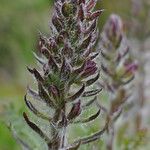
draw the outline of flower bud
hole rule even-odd
[[[62,13],[65,17],[69,17],[70,15],[74,15],[76,11],[76,9],[72,3],[65,2],[62,7]]]

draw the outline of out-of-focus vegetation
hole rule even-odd
[[[25,93],[25,89],[27,85],[30,81],[28,79],[29,77],[26,72],[26,66],[33,61],[32,51],[36,51],[36,41],[39,30],[44,32],[49,30],[48,22],[50,16],[51,8],[50,6],[52,2],[48,0],[15,0],[11,1],[5,0],[0,0],[0,150],[16,150],[20,148],[13,137],[11,133],[8,129],[6,123],[8,126],[10,121],[14,122],[19,125],[22,119],[22,113],[24,104],[23,101],[23,96]],[[21,124],[19,128],[21,128],[25,125]]]
[[[33,63],[33,58],[32,51],[36,51],[36,43],[39,29],[41,32],[48,33],[49,31],[49,22],[51,15],[53,0],[15,0],[11,1],[5,0],[0,0],[0,150],[19,150],[20,148],[19,144],[16,141],[13,134],[10,132],[9,128],[11,128],[20,134],[23,139],[27,138],[27,135],[29,135],[28,140],[29,142],[33,141],[32,145],[34,148],[38,145],[42,145],[42,141],[38,138],[35,138],[35,133],[27,134],[32,131],[24,124],[22,116],[22,112],[25,111],[23,98],[27,84],[30,83],[30,77],[26,71],[26,66]],[[128,132],[127,130],[131,125],[127,123],[117,132],[119,132],[116,143],[120,149],[118,150],[133,150],[131,149],[148,150],[149,148],[149,135],[144,136],[148,131],[143,129],[142,131],[138,131],[138,137],[135,133],[135,136],[130,135],[130,129]],[[132,6],[131,0],[103,0],[98,3],[97,7],[101,7],[105,10],[99,21],[100,28],[101,30],[106,20],[111,13],[116,13],[120,15],[126,22],[128,26],[133,18],[131,18]],[[140,38],[138,38],[139,34],[135,34],[135,32],[143,32],[139,30],[134,32],[134,34],[130,34],[130,37],[134,36],[133,38],[138,40],[132,42],[134,43],[139,42]],[[95,142],[96,147],[89,147],[91,148],[99,150],[98,146],[99,147],[104,147],[103,142],[105,141],[100,141],[99,143]],[[84,125],[79,131],[75,134],[89,133]],[[146,102],[147,105],[150,106],[150,102]],[[94,132],[96,129],[90,129]],[[144,21],[149,18],[145,17]],[[130,122],[133,121],[131,116]],[[133,111],[133,113],[137,113],[137,111]],[[88,146],[87,147],[82,148],[86,150]],[[129,28],[125,31],[130,31]],[[140,145],[138,148],[135,146]],[[146,74],[144,79],[145,81]],[[141,68],[143,67],[141,64]],[[128,114],[129,116],[132,114]],[[150,124],[150,120],[148,120]],[[143,76],[143,70],[142,73]]]
[[[0,29],[0,58],[1,56],[0,63],[0,68],[4,75],[11,77],[15,77],[13,75],[19,74],[18,73],[18,67],[23,67],[22,63],[26,63],[30,61],[32,61],[32,55],[31,51],[35,49],[36,43],[37,34],[41,28],[43,32],[48,30],[48,20],[50,16],[50,3],[48,0],[42,1],[44,0],[31,0],[33,1],[28,0],[24,1],[25,0],[16,0],[12,1],[2,0],[0,2],[0,22],[1,20]],[[2,77],[2,73],[1,74]]]

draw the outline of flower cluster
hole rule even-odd
[[[27,124],[45,140],[47,144],[49,150],[56,150],[61,149],[70,150],[74,150],[78,149],[81,144],[85,144],[96,140],[100,138],[102,133],[104,132],[105,128],[90,136],[77,140],[72,144],[67,143],[66,133],[67,127],[75,122],[82,123],[86,123],[91,121],[95,119],[99,116],[100,112],[100,108],[98,108],[97,112],[89,117],[90,118],[80,119],[80,115],[84,110],[84,109],[90,105],[95,101],[97,96],[101,89],[99,88],[92,90],[89,87],[97,81],[99,77],[99,70],[95,61],[96,56],[99,54],[95,52],[95,47],[97,40],[97,19],[101,14],[103,10],[93,11],[96,4],[96,0],[56,0],[55,3],[55,8],[54,13],[52,19],[51,32],[51,36],[47,37],[41,34],[40,35],[38,47],[39,51],[38,57],[35,53],[35,57],[42,67],[40,71],[34,68],[33,69],[28,67],[28,71],[34,76],[37,82],[38,88],[37,92],[28,87],[27,95],[25,95],[25,100],[26,104],[31,111],[37,116],[49,122],[50,125],[51,135],[50,137],[46,134],[34,123],[29,119],[25,112],[23,115]],[[46,115],[38,110],[37,106],[39,102],[41,103],[45,103],[52,112],[50,115]],[[28,96],[30,96],[36,101],[37,105],[34,105],[31,100],[28,100]],[[83,101],[88,98],[92,99],[86,102]],[[76,93],[74,89],[78,89]],[[78,121],[75,120],[78,118]],[[69,107],[71,104],[71,108]]]
[[[110,16],[110,17],[104,28],[104,30],[101,36],[101,45],[100,45],[102,49],[101,54],[102,56],[101,67],[107,78],[105,81],[107,88],[108,89],[112,92],[115,92],[115,90],[122,86],[129,83],[134,77],[134,74],[137,69],[137,65],[132,59],[130,53],[130,49],[127,43],[127,40],[123,30],[123,25],[122,21],[120,17],[114,14]]]
[[[135,75],[135,71],[136,71],[138,67],[136,62],[133,61],[131,55],[129,46],[128,46],[126,37],[124,33],[124,28],[123,23],[121,19],[118,15],[112,14],[109,18],[107,22],[101,35],[101,40],[100,44],[101,48],[101,67],[103,74],[103,82],[104,86],[110,95],[109,97],[110,103],[110,107],[107,112],[108,114],[109,125],[108,128],[109,137],[108,146],[107,144],[108,149],[112,149],[113,142],[114,136],[114,124],[122,112],[124,103],[125,103],[129,96],[129,93],[128,93],[130,86],[129,86]]]

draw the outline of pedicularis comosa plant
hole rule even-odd
[[[101,90],[101,88],[93,90],[88,90],[88,87],[94,84],[98,80],[99,76],[99,70],[96,63],[94,59],[99,53],[95,53],[95,45],[97,41],[97,20],[102,11],[103,10],[99,10],[94,12],[92,11],[96,3],[96,0],[56,0],[55,3],[55,8],[54,13],[52,19],[52,25],[51,27],[52,33],[50,37],[48,37],[41,35],[40,36],[38,47],[40,55],[39,56],[35,55],[36,59],[42,66],[40,71],[34,68],[32,69],[28,67],[28,71],[34,76],[37,82],[38,86],[37,92],[29,88],[28,89],[27,95],[25,95],[25,100],[26,104],[31,111],[36,115],[41,118],[49,122],[51,133],[50,137],[39,128],[35,123],[31,122],[26,113],[23,114],[24,117],[27,124],[44,139],[48,146],[49,150],[54,150],[63,149],[72,150],[78,149],[81,144],[86,144],[93,141],[99,139],[105,128],[94,134],[87,137],[76,140],[72,144],[68,144],[66,134],[68,126],[77,122],[86,123],[91,121],[98,117],[100,113],[100,107],[96,113],[84,119],[78,119],[83,111],[87,107],[95,101],[97,95]],[[32,96],[36,100],[38,106],[38,101],[45,103],[52,112],[49,116],[42,113],[35,107],[29,99],[28,101],[28,95]],[[89,97],[92,99],[89,101],[85,100]],[[77,91],[73,90],[76,86]],[[71,108],[69,107],[71,103]]]
[[[27,124],[44,139],[49,150],[74,150],[79,149],[80,145],[89,143],[99,139],[104,132],[109,129],[111,117],[107,117],[105,126],[95,133],[88,136],[77,139],[72,143],[68,143],[67,134],[67,129],[72,124],[81,123],[87,123],[96,119],[99,115],[102,107],[96,103],[98,94],[102,90],[101,88],[93,89],[92,88],[96,81],[98,81],[100,75],[100,71],[98,67],[95,59],[99,54],[96,49],[97,39],[98,39],[97,20],[101,14],[102,10],[93,11],[97,0],[55,0],[55,7],[51,22],[51,36],[47,37],[41,34],[40,35],[38,46],[39,55],[34,54],[36,59],[40,64],[40,69],[30,68],[28,66],[28,71],[35,77],[37,84],[37,92],[28,87],[27,93],[25,96],[25,101],[28,108],[39,118],[48,122],[50,134],[48,134],[30,120],[26,113],[22,113]],[[125,72],[122,74],[117,74],[120,70],[119,66],[120,62],[127,52],[116,54],[116,50],[122,40],[122,36],[118,30],[117,21],[116,19],[106,30],[106,35],[108,39],[102,41],[105,46],[103,46],[112,50],[108,51],[109,55],[102,53],[104,58],[109,59],[111,68],[102,65],[102,69],[109,76],[107,80],[112,82],[107,84],[108,89],[113,92],[114,90],[118,91],[116,99],[112,105],[108,116],[111,116],[116,110],[125,100],[125,90],[120,86],[129,82],[130,80],[124,80],[124,75],[131,73],[135,66],[128,62],[124,63]],[[92,104],[96,104],[97,108],[97,112],[95,114],[91,114],[87,119],[80,116],[87,108],[92,106]],[[42,112],[38,106],[42,105],[44,103],[48,113]],[[115,58],[115,62],[109,57],[112,53],[112,58]],[[33,100],[29,100],[29,96],[33,98]],[[111,44],[106,43],[111,41]]]
[[[112,150],[113,148],[113,141],[115,137],[115,123],[116,121],[123,111],[124,106],[126,101],[127,101],[131,94],[133,85],[131,81],[133,80],[135,76],[135,72],[138,68],[137,64],[133,59],[130,52],[130,48],[128,44],[128,42],[124,33],[124,27],[123,23],[121,19],[118,15],[112,14],[109,18],[104,27],[103,31],[101,35],[100,45],[101,49],[101,65],[103,84],[104,89],[106,90],[109,96],[110,105],[109,108],[105,109],[108,117],[109,123],[107,130],[108,136],[106,144],[108,150]]]

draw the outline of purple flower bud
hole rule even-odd
[[[96,73],[97,69],[98,69],[95,62],[91,60],[88,60],[86,63],[84,70],[84,71],[81,76],[84,78],[92,75]]]
[[[123,24],[121,19],[118,15],[112,14],[108,20],[108,21],[105,26],[104,29],[105,32],[107,37],[110,41],[115,41],[115,42],[117,43],[114,43],[118,45],[119,41],[121,41],[123,33]]]
[[[92,21],[95,19],[96,19],[100,16],[103,11],[104,10],[99,10],[95,12],[91,14],[90,12],[89,15],[88,13],[87,20]]]
[[[73,106],[70,112],[67,117],[68,121],[69,120],[75,119],[78,115],[79,116],[81,112],[81,104],[80,99],[77,103],[73,104]]]
[[[74,15],[76,11],[76,7],[71,3],[67,2],[65,2],[62,7],[62,13],[64,16],[65,17],[69,17],[70,15]]]
[[[135,70],[136,72],[138,68],[138,64],[135,62],[131,62],[133,63],[125,64],[124,63],[125,67],[126,73],[129,73],[134,74],[135,72]]]
[[[60,98],[60,94],[59,90],[56,86],[52,85],[49,87],[49,93],[52,94],[53,97],[57,102],[58,98]]]

